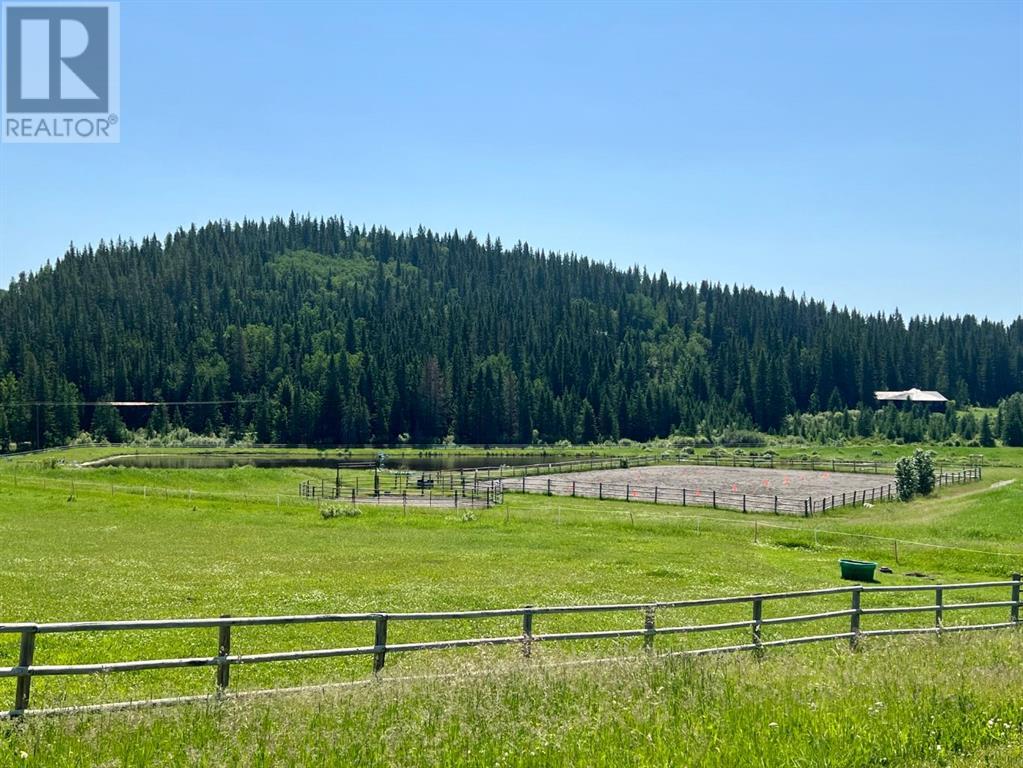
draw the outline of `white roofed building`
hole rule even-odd
[[[922,390],[915,388],[901,391],[875,391],[875,397],[880,405],[884,405],[888,403],[907,403],[911,404],[920,403],[925,404],[936,410],[943,410],[948,402],[947,398],[937,391],[931,390]]]

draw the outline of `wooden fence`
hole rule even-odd
[[[625,468],[675,463],[673,459],[667,459],[659,455],[636,456],[593,457],[556,462],[544,462],[522,465],[507,465],[440,471],[431,474],[435,482],[449,485],[459,485],[464,486],[469,483],[481,483],[510,478],[561,473]]]
[[[774,456],[730,455],[689,455],[667,456],[660,454],[656,455],[624,456],[580,459],[561,462],[540,463],[514,466],[496,466],[442,473],[458,476],[469,474],[481,481],[497,480],[505,478],[602,469],[623,468],[656,465],[685,465],[766,469],[784,469],[894,475],[895,462],[885,461],[846,460],[811,458],[806,459]],[[979,479],[980,465],[963,465],[945,462],[939,464],[938,473],[951,474],[961,471],[976,471]]]
[[[821,496],[791,497],[768,494],[755,494],[668,486],[627,483],[593,482],[545,477],[529,477],[524,475],[516,479],[496,481],[492,484],[508,491],[625,501],[732,509],[744,512],[770,512],[781,514],[806,516],[845,506],[858,506],[894,499],[894,483]],[[936,487],[975,481],[981,479],[981,468],[969,467],[956,472],[935,473]]]
[[[306,480],[299,484],[299,496],[310,500],[335,501],[348,501],[353,504],[364,503],[423,506],[443,506],[475,508],[490,508],[503,502],[503,489],[499,485],[470,483],[462,489],[457,486],[437,487],[432,484],[416,487],[405,485],[395,488],[388,488],[382,485],[360,485],[358,481],[335,482]]]
[[[820,496],[797,497],[628,483],[592,482],[551,477],[552,473],[636,466],[635,460],[618,457],[612,459],[596,459],[513,467],[483,468],[434,473],[394,472],[375,477],[371,486],[357,477],[302,481],[299,487],[299,495],[311,499],[379,500],[387,497],[395,503],[407,503],[409,496],[429,497],[430,504],[437,493],[438,504],[474,506],[490,507],[503,501],[504,491],[651,503],[731,509],[739,511],[808,516],[836,508],[888,501],[894,499],[895,485],[890,482],[876,486]],[[952,471],[935,472],[936,487],[978,481],[982,476],[982,468],[975,466]],[[655,465],[659,460],[654,457],[639,457],[643,466]],[[819,468],[826,471],[831,464]]]
[[[867,474],[895,474],[895,461],[825,459],[814,457],[804,459],[793,457],[741,455],[679,455],[678,463],[706,466],[762,468],[772,469],[777,468],[817,471],[845,472]],[[977,464],[963,464],[958,460],[941,459],[936,461],[940,472],[977,468]]]
[[[657,636],[738,630],[749,631],[748,642],[673,652],[686,655],[747,651],[761,652],[771,647],[845,639],[854,648],[862,637],[970,631],[1020,626],[1021,576],[1015,572],[1011,580],[935,585],[875,586],[854,585],[803,591],[642,603],[514,608],[448,612],[329,614],[265,617],[230,617],[189,619],[0,624],[0,634],[20,633],[20,648],[17,666],[0,667],[0,678],[16,678],[14,708],[0,716],[15,717],[30,713],[73,711],[74,707],[57,710],[31,708],[31,683],[35,677],[103,674],[150,670],[207,667],[215,669],[215,691],[221,695],[228,690],[232,666],[353,656],[371,656],[373,673],[382,671],[388,654],[482,646],[520,645],[522,655],[529,658],[534,644],[581,640],[642,638],[645,651],[653,652]],[[216,654],[198,657],[56,665],[35,663],[36,637],[48,634],[177,629],[216,629]],[[245,654],[232,647],[232,628],[241,627],[336,623],[366,623],[372,630],[373,643],[359,646]],[[464,619],[489,619],[497,617],[518,618],[522,632],[511,635],[405,643],[388,643],[388,627],[396,623]],[[594,631],[538,632],[537,621],[549,616],[599,613],[640,614],[642,627]],[[749,618],[712,623],[658,624],[658,611],[738,604],[749,605]],[[834,610],[765,616],[766,606],[805,598],[848,594],[850,607]],[[848,630],[767,640],[765,630],[777,625],[809,623],[848,618]],[[934,618],[933,626],[863,628],[863,618],[930,612]],[[1007,620],[978,624],[945,624],[945,614],[959,610],[1008,608]],[[865,597],[894,592],[933,594],[933,604],[865,606]],[[1007,598],[982,601],[950,602],[945,599],[959,590],[997,590],[1007,590]],[[86,706],[80,709],[122,708],[146,702],[121,702]],[[158,700],[162,704],[193,700],[197,697],[179,697]]]

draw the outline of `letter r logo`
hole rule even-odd
[[[100,113],[109,111],[109,9],[105,6],[5,5],[6,113]]]

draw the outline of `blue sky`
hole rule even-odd
[[[800,4],[395,4],[122,2],[121,143],[114,145],[0,145],[0,282],[59,257],[67,246],[120,236],[136,238],[214,219],[313,213],[402,230],[419,226],[502,237],[623,265],[641,264],[685,281],[707,280],[792,291],[870,312],[900,309],[904,315],[972,313],[1006,321],[1023,313],[1023,18],[1020,3]]]

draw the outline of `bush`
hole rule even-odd
[[[896,486],[897,494],[900,500],[905,502],[910,500],[916,492],[916,473],[913,461],[908,457],[901,457],[896,463],[895,470]]]
[[[344,505],[338,504],[327,504],[320,507],[320,514],[323,519],[330,519],[343,517],[350,518],[361,516],[361,510],[356,506],[349,504]]]
[[[749,430],[730,429],[724,431],[719,441],[721,445],[728,447],[742,446],[755,447],[762,447],[766,445],[766,441],[762,434]]]
[[[928,495],[933,491],[935,486],[934,467],[934,452],[917,449],[912,457],[901,457],[896,463],[895,472],[897,493],[901,501],[909,501],[915,494]]]
[[[934,470],[934,456],[933,452],[919,449],[915,451],[913,458],[913,465],[916,482],[916,492],[922,495],[929,495],[933,490],[935,485]]]

